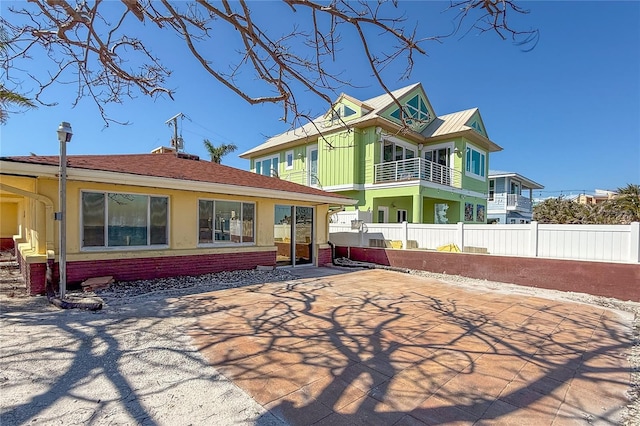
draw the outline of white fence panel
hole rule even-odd
[[[350,224],[354,220],[361,220],[368,223],[372,222],[372,213],[368,211],[353,210],[355,211],[345,211],[333,213],[330,217],[331,223],[340,224]]]
[[[352,229],[351,224],[347,225],[343,224],[331,223],[330,226],[330,241],[334,244],[340,246],[361,246],[360,231]]]
[[[407,224],[407,240],[417,242],[418,248],[425,249],[430,249],[434,250],[441,246],[456,243],[457,235],[457,225],[440,225],[418,224]]]
[[[631,246],[629,225],[560,225],[540,224],[538,228],[538,257],[544,257],[604,261],[624,261],[630,258],[630,250]]]
[[[530,251],[531,225],[496,225],[493,224],[489,225],[464,225],[464,246],[486,248],[489,254],[524,256],[530,255]]]
[[[389,224],[367,223],[362,225],[363,243],[364,246],[371,246],[370,240],[402,240],[404,236],[402,224]]]
[[[532,222],[531,224],[513,225],[457,224],[453,225],[415,224],[386,224],[364,223],[360,229],[352,229],[351,225],[330,223],[330,239],[334,244],[349,246],[380,246],[380,241],[402,241],[404,247],[434,250],[443,245],[456,244],[462,250],[469,248],[485,248],[489,254],[499,255],[522,256],[612,262],[640,263],[640,223],[628,225],[554,225]],[[380,240],[372,243],[371,240]]]

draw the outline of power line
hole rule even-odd
[[[217,132],[210,129],[195,121],[191,118],[190,117],[185,115],[184,117],[192,123],[201,128],[214,135],[219,139],[225,140],[229,143],[233,143],[235,142],[231,139]],[[206,136],[193,132],[189,132],[198,135],[202,137],[207,138]]]

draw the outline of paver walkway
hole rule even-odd
[[[441,424],[617,424],[630,382],[630,368],[625,354],[630,345],[631,318],[620,312],[590,305],[464,288],[429,279],[383,270],[369,270],[233,289],[191,296],[184,300],[200,320],[190,332],[203,354],[216,368],[282,420],[295,425],[326,424],[408,425]]]

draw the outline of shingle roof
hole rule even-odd
[[[324,126],[325,120],[324,116],[319,116],[311,122],[297,128],[275,136],[269,139],[265,142],[241,154],[240,157],[245,158],[251,154],[279,146],[305,137],[316,136],[323,130],[328,129]],[[373,108],[373,110],[359,118],[349,121],[350,126],[375,117],[393,102],[392,94],[397,99],[408,93],[420,85],[420,83],[416,83],[409,86],[392,91],[390,95],[389,92],[361,102],[361,103],[368,107]],[[337,128],[342,126],[342,123],[332,126]]]
[[[73,169],[83,169],[121,173],[144,176],[210,183],[288,192],[315,196],[350,199],[339,194],[331,193],[272,177],[262,175],[207,161],[184,158],[173,153],[157,154],[94,155],[73,155],[67,157],[67,167]],[[59,166],[59,156],[19,156],[17,157],[0,157],[0,160],[13,162],[52,166]]]

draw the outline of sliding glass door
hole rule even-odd
[[[277,266],[293,266],[313,263],[313,207],[302,207],[287,205],[276,205],[274,219],[274,242],[277,248]]]

